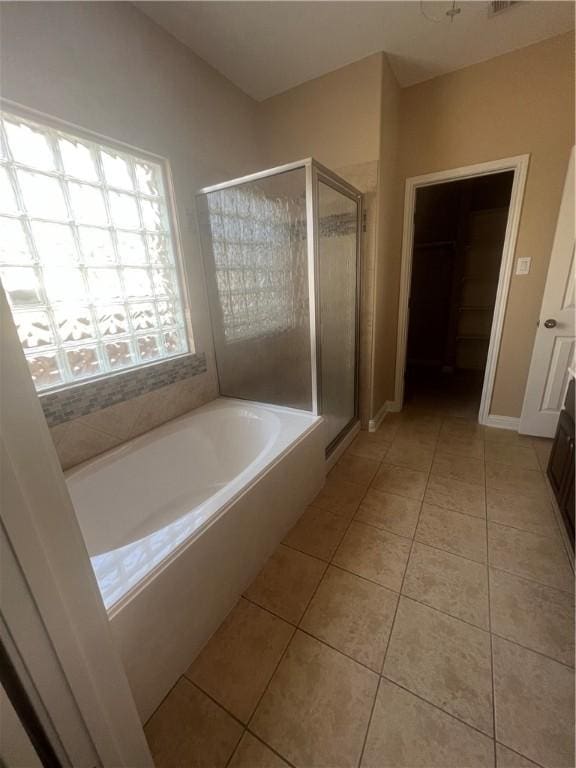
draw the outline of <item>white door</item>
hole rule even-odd
[[[573,366],[575,358],[575,212],[574,147],[571,154],[561,203],[548,272],[520,422],[519,432],[526,434],[553,437],[564,401],[569,378],[568,368]]]
[[[0,645],[11,663],[0,663],[0,679],[17,713],[23,715],[20,703],[24,698],[29,707],[22,719],[34,744],[44,748],[43,763],[84,768],[153,767],[153,762],[100,594],[56,452],[29,371],[5,295],[0,282]],[[22,747],[5,728],[5,711],[0,712],[0,765],[18,765],[5,757]],[[6,677],[9,668],[15,670],[12,678]],[[20,765],[33,766],[32,759]]]

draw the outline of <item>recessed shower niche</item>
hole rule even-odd
[[[311,158],[202,189],[198,196],[198,208],[221,395],[304,410],[324,416],[327,454],[333,450],[358,420],[358,326],[361,193]]]

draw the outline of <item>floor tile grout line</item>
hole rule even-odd
[[[286,543],[284,540],[280,543],[285,547],[301,554],[308,555],[306,556],[313,557],[329,565],[331,560],[326,560],[325,558],[320,556],[316,554],[311,554],[310,552],[298,547],[293,544]],[[339,546],[340,542],[339,542],[336,548]]]
[[[315,635],[308,630],[300,626],[295,629],[303,634],[321,644],[338,653],[356,664],[357,664],[378,677],[380,673],[363,662],[360,661],[346,652],[329,643],[325,640]]]
[[[456,552],[452,550],[446,549],[430,543],[422,539],[417,538],[415,534],[414,540],[418,543],[425,545],[438,551],[453,555],[459,557],[472,563],[476,563],[478,565],[485,565],[487,561],[475,560],[468,556]],[[481,520],[480,518],[477,519]]]
[[[247,727],[245,722],[244,722],[235,714],[220,702],[210,693],[195,681],[192,680],[184,674],[180,677],[180,680],[184,680],[208,698],[213,703],[225,712],[237,723],[244,729]]]
[[[398,533],[394,531],[389,528],[382,527],[374,523],[363,520],[359,518],[355,515],[352,521],[356,523],[371,527],[384,533],[388,533],[403,539],[409,540],[413,540],[413,535],[409,536],[402,534]],[[423,503],[416,500],[410,499],[410,501],[414,501],[420,508]]]
[[[147,725],[183,678],[204,694],[217,706],[238,722],[242,729],[238,740],[226,762],[227,767],[237,752],[240,744],[246,732],[250,733],[257,741],[264,745],[280,758],[291,765],[290,761],[272,747],[251,729],[250,724],[279,667],[286,655],[298,631],[356,663],[374,674],[378,674],[378,681],[359,760],[361,764],[365,751],[369,729],[371,724],[382,680],[386,680],[420,699],[449,717],[476,731],[487,738],[491,738],[485,732],[431,702],[385,675],[383,671],[386,658],[393,632],[400,599],[404,597],[438,612],[467,624],[482,631],[486,630],[465,620],[422,602],[403,593],[404,583],[416,541],[415,534],[422,512],[423,500],[419,500],[418,517],[414,533],[411,538],[356,519],[359,509],[368,492],[372,487],[372,483],[384,460],[378,461],[378,467],[355,510],[342,533],[328,562],[314,555],[305,554],[322,562],[324,566],[321,576],[303,612],[297,625],[296,625],[266,608],[241,595],[239,599],[244,599],[288,624],[292,629],[287,645],[273,671],[264,690],[254,707],[247,724],[243,722],[200,686],[184,674],[179,677],[147,720]],[[304,629],[300,625],[312,602],[330,567],[339,569],[365,581],[371,583],[396,595],[397,599],[394,615],[387,642],[380,674],[351,656],[321,639]],[[400,592],[366,578],[333,563],[333,558],[349,529],[354,522],[372,527],[377,530],[381,530],[407,540],[412,540],[401,581]],[[489,603],[489,615],[491,643],[491,653],[493,704],[493,722],[494,734],[492,738],[494,745],[494,757],[496,761],[495,695],[494,697],[494,675],[492,641],[492,636],[501,638],[505,641],[518,646],[564,666],[573,671],[570,666],[548,655],[527,647],[510,639],[493,632],[491,625],[491,607]],[[487,557],[486,568],[488,583],[488,592],[490,604],[490,570],[500,571],[511,575],[525,581],[556,590],[565,594],[573,594],[567,591],[509,571],[491,566]],[[472,562],[476,562],[459,554],[438,548],[424,542],[417,542],[423,545]],[[488,548],[488,526],[490,522],[486,514],[485,520],[486,526],[486,545]],[[504,523],[494,523],[503,527],[509,527],[521,531],[526,530],[513,526],[508,526]],[[498,743],[523,757],[522,753],[508,747],[503,741]],[[426,489],[430,481],[431,468],[427,472]],[[438,436],[434,449],[434,456],[438,451]],[[448,419],[444,418],[441,422],[441,426]],[[291,549],[299,550],[288,545],[284,545]],[[484,458],[484,469],[487,463]],[[484,484],[486,488],[486,476],[485,476]],[[368,458],[359,455],[359,458]],[[530,530],[526,533],[535,533]],[[457,512],[459,510],[449,510]],[[470,517],[476,516],[466,515]]]
[[[231,753],[227,759],[224,764],[224,768],[228,768],[228,767],[233,759],[238,750],[246,732],[246,728],[244,725],[244,728],[237,743]]]
[[[407,536],[403,534],[399,534],[386,528],[382,528],[369,522],[365,522],[364,520],[357,519],[356,514],[352,519],[350,524],[353,524],[365,526],[381,532],[386,533],[404,540],[410,541],[413,540],[414,536]],[[420,508],[423,502],[417,502]]]
[[[391,587],[384,585],[369,578],[333,562],[328,565],[331,567],[353,576],[372,585],[380,588],[399,596],[401,594],[396,590],[391,588]]]
[[[453,512],[461,515],[465,517],[475,519],[482,520],[486,519],[482,516],[473,514],[439,504],[435,502],[427,500],[425,496],[422,502],[429,506],[433,506],[444,510],[449,512]],[[447,480],[451,480],[451,478],[444,477],[441,479]],[[436,478],[439,476],[435,476]]]
[[[376,704],[378,693],[380,686],[380,678],[375,690],[371,708],[367,723],[362,745],[357,763],[357,767],[361,765],[366,747],[368,736]],[[384,665],[389,645],[392,635],[400,598],[400,592],[395,607],[393,619],[391,624],[387,642],[382,661],[381,672]],[[351,526],[357,512],[360,507],[379,472],[384,462],[380,462],[379,466],[371,481],[358,506],[355,511],[354,516],[350,522],[345,534],[346,535]],[[413,545],[413,538],[405,565],[400,589],[402,588],[405,575]],[[417,524],[421,512],[422,502],[420,502]],[[385,458],[395,441],[393,440],[390,447],[385,454]],[[332,556],[332,563],[336,553]]]
[[[487,518],[488,523],[490,523],[522,532],[530,533],[534,535],[553,540],[561,543],[559,540],[559,535],[557,531],[553,534],[543,533],[534,531],[527,528],[522,528],[516,525],[512,525],[508,523],[504,523],[493,519]]]
[[[400,596],[417,604],[434,611],[442,615],[460,622],[474,629],[476,629],[486,634],[490,634],[490,630],[486,628],[473,623],[469,621],[430,604],[418,599],[406,593],[402,592],[401,591]]]
[[[323,580],[329,568],[334,568],[393,594],[397,596],[398,599],[402,597],[445,616],[456,620],[487,634],[491,634],[496,637],[526,650],[537,654],[549,660],[554,661],[564,666],[573,671],[575,668],[556,658],[536,649],[525,645],[511,638],[494,631],[473,623],[461,617],[450,613],[438,607],[425,602],[405,592],[398,592],[390,587],[363,576],[338,564],[331,562],[325,570],[321,581]],[[307,612],[309,605],[307,607],[298,625],[293,624],[292,622],[249,598],[242,596],[242,598],[250,602],[254,605],[289,624],[293,627],[312,637],[371,671],[376,672],[372,668],[345,652],[302,627],[301,623]],[[485,564],[472,561],[459,555],[454,555],[477,565],[482,566]],[[440,552],[451,555],[455,554],[434,547],[430,547]],[[406,571],[407,571],[410,559],[410,555],[407,561]],[[415,544],[421,544],[423,543],[414,539]],[[532,583],[540,583],[529,580]],[[550,587],[552,590],[557,588]],[[425,543],[424,546],[430,546]],[[489,614],[490,608],[487,609]]]
[[[259,698],[255,706],[251,716],[248,722],[249,727],[256,713],[278,670],[280,665],[287,654],[297,631],[301,631],[307,635],[309,634],[300,628],[300,624],[325,577],[327,571],[330,566],[331,560],[327,563],[323,562],[325,566],[321,576],[308,601],[296,625],[285,650],[281,656],[271,675],[265,688],[262,694]],[[347,532],[352,522],[352,517],[343,533],[339,543],[335,551],[336,551]],[[367,491],[366,491],[361,498],[355,511],[357,510]],[[313,636],[309,635],[314,638],[317,642],[323,642]],[[325,643],[324,643],[328,647],[332,647]],[[336,649],[331,649],[337,651]]]
[[[377,683],[374,696],[366,726],[366,730],[364,736],[361,749],[356,765],[359,768],[362,764],[364,756],[374,713],[382,680],[381,675],[378,675]]]
[[[400,586],[399,596],[395,608],[394,615],[392,620],[380,671],[380,680],[381,680],[387,656],[392,639],[401,598],[405,579],[414,547],[415,536],[422,512],[423,501],[421,501],[419,507],[418,516],[407,559],[406,560]],[[380,690],[380,681],[379,681],[369,717],[358,764],[360,766],[364,756],[375,709],[379,690]],[[430,467],[427,477],[427,484],[431,471]]]
[[[488,603],[488,619],[489,631],[490,653],[490,675],[492,702],[493,748],[494,765],[497,766],[496,736],[497,736],[496,711],[496,691],[494,661],[494,649],[492,629],[491,587],[490,573],[489,540],[488,501],[488,494],[486,464],[486,457],[484,461],[485,493],[486,521],[485,528],[486,564],[487,591]]]
[[[381,490],[372,486],[371,483],[365,496],[370,492],[377,494],[380,496],[392,496],[400,499],[417,502],[420,500],[414,498],[403,495],[399,493],[386,490]],[[355,515],[359,511],[365,498],[364,496],[362,500]],[[398,467],[404,469],[408,467],[406,467]],[[390,466],[396,466],[395,464]]]
[[[415,540],[413,538],[406,562],[400,586],[399,596],[394,614],[389,636],[380,672],[382,674],[386,660],[395,625],[399,605],[400,601],[403,596],[403,590],[406,573],[407,572],[414,547]]]
[[[456,552],[452,550],[445,549],[417,538],[414,535],[414,541],[419,544],[427,547],[436,551],[459,558],[468,562],[476,564],[481,566],[485,564],[485,563],[477,560],[473,560],[469,557],[460,553]]]
[[[377,530],[382,530],[391,534],[408,540],[409,537],[404,536],[393,531],[389,531],[386,529],[379,528],[379,526],[375,526],[369,523],[356,519],[356,516],[365,497],[369,490],[372,489],[372,483],[382,464],[385,461],[386,455],[385,455],[383,460],[377,461],[378,467],[371,480],[367,487],[361,486],[364,490],[364,493],[346,527],[343,531],[335,548],[330,560],[324,569],[322,576],[309,600],[300,620],[297,628],[298,630],[320,642],[326,646],[348,658],[354,662],[360,665],[369,671],[374,672],[374,670],[372,670],[366,665],[360,662],[339,649],[325,642],[319,638],[317,638],[312,634],[303,629],[300,625],[320,585],[324,579],[326,575],[329,566],[335,567],[343,571],[350,573],[356,577],[364,580],[370,583],[372,583],[397,595],[398,595],[397,602],[394,619],[391,628],[389,636],[386,650],[382,667],[382,671],[384,665],[387,652],[394,628],[394,625],[400,599],[401,596],[405,596],[409,599],[414,599],[402,594],[402,590],[411,555],[414,548],[415,534],[411,538],[411,545],[409,555],[407,559],[406,564],[403,575],[400,594],[390,588],[354,573],[333,563],[333,559],[335,554],[347,533],[351,526],[353,522],[359,523],[370,526]],[[365,750],[366,740],[368,732],[372,718],[372,715],[375,705],[379,688],[379,685],[376,692],[368,725],[360,759],[361,760]],[[426,606],[433,610],[437,610],[441,613],[445,613],[445,615],[468,624],[473,627],[482,631],[486,631],[476,625],[470,623],[465,620],[458,617],[454,617],[450,614],[444,612],[431,606]],[[486,564],[485,562],[488,581],[488,590],[490,589],[489,582],[489,572],[490,566],[487,558]],[[421,515],[422,509],[422,499],[419,502],[419,508],[418,519],[415,530],[416,530]],[[486,548],[487,546],[487,535],[488,521],[487,514],[485,518],[486,534]],[[430,482],[431,468],[427,474],[426,488]],[[470,561],[469,558],[464,557],[456,553],[448,553],[466,560],[466,559]],[[290,645],[296,633],[296,628],[291,636],[288,646]],[[370,457],[359,456],[358,458],[363,458],[374,461],[374,459]],[[435,448],[434,453],[438,452],[437,451],[438,440],[437,439]],[[277,666],[271,677],[269,683],[274,676],[276,672]],[[259,704],[261,699],[260,699],[253,712],[255,712]],[[483,731],[476,729],[480,733],[487,736]],[[447,713],[449,717],[455,717],[451,713]],[[493,709],[494,707],[494,694],[493,692]],[[473,728],[469,723],[463,723],[465,724]],[[486,486],[486,477],[484,480],[485,488]],[[508,642],[514,643],[514,641],[508,640]],[[387,678],[381,673],[381,677]],[[417,599],[413,601],[420,603]],[[490,620],[490,609],[489,611],[489,622]],[[433,706],[437,706],[430,702],[429,702]],[[459,513],[464,515],[467,513]],[[424,544],[426,546],[432,546],[430,545]],[[492,635],[492,631],[488,632]],[[396,685],[395,681],[391,681]],[[406,468],[411,469],[410,466]],[[475,517],[473,516],[467,515],[470,517]],[[449,510],[452,511],[458,511],[456,510]],[[407,496],[402,498],[408,498]],[[517,530],[523,530],[522,528]],[[470,562],[476,562],[475,560]],[[547,586],[546,584],[541,586]],[[532,650],[531,648],[526,650]],[[491,655],[491,661],[492,659],[492,653]],[[550,656],[545,658],[551,658]],[[445,711],[440,709],[439,707],[440,711]],[[460,718],[454,718],[458,720]],[[394,441],[390,444],[392,445]],[[508,638],[503,638],[506,640]]]
[[[257,607],[265,611],[276,618],[279,619],[288,624],[295,630],[298,628],[297,624],[266,607],[257,602],[253,599],[242,595],[241,597],[248,602]]]
[[[516,572],[500,566],[495,566],[488,561],[489,567],[494,569],[517,577],[529,582],[570,595],[574,598],[575,592],[553,585],[549,584],[524,574],[520,574]]]
[[[498,567],[493,566],[488,563],[483,563],[473,560],[462,555],[448,550],[445,550],[414,538],[413,542],[442,553],[459,558],[468,562],[481,566],[487,565],[488,569],[488,583],[490,569],[502,572],[532,584],[536,584],[545,588],[554,590],[573,597],[573,593],[567,591],[560,588],[551,586],[535,580]],[[375,585],[400,595],[443,614],[486,632],[491,631],[477,625],[467,620],[424,602],[404,592],[398,592],[390,587],[382,584],[359,574],[349,569],[335,563],[331,563],[330,565]],[[528,650],[532,650],[537,653],[550,659],[557,660],[553,657],[531,648],[492,631],[495,636],[500,637]]]
[[[366,492],[357,506],[345,527],[343,529],[339,537],[332,553],[330,559],[326,560],[318,555],[313,555],[293,545],[287,544],[284,540],[279,543],[301,553],[330,564],[331,560],[342,541],[356,515],[362,501],[365,497],[367,492]],[[311,502],[305,509],[294,525],[286,535],[285,539],[297,525],[305,513],[308,508],[315,505]],[[323,507],[314,507],[328,513],[337,518],[339,514],[337,511]]]
[[[564,554],[564,548],[560,539],[553,536],[549,536],[543,533],[537,533],[534,531],[530,531],[525,528],[519,528],[513,525],[509,525],[506,523],[502,523],[495,520],[487,520],[488,525],[494,525],[500,528],[509,528],[515,531],[519,531],[521,533],[527,533],[533,536],[537,536],[543,539],[547,539],[550,541],[554,541],[559,544],[563,554]],[[566,559],[570,565],[569,559],[567,556]]]
[[[381,679],[393,684],[427,704],[458,722],[464,725],[492,741],[495,741],[494,737],[484,731],[477,726],[472,724],[451,712],[443,708],[436,703],[424,697],[420,694],[414,691],[385,674],[380,674]]]
[[[280,752],[265,741],[264,741],[262,737],[258,735],[247,726],[246,731],[281,759],[288,765],[292,768],[296,768],[296,766],[285,756],[280,753]]]
[[[575,595],[574,591],[570,591],[557,586],[553,586],[549,584],[546,584],[531,577],[507,569],[500,566],[495,566],[489,562],[488,564],[490,569],[505,573],[509,575],[530,583],[538,585],[545,588],[557,591],[570,596],[574,598]]]
[[[290,625],[290,627],[294,630],[290,638],[289,644],[297,631],[302,633],[318,642],[339,653],[374,674],[379,675],[380,672],[370,667],[348,653],[340,649],[323,639],[319,637],[309,630],[302,627],[300,624],[296,625],[288,621],[277,614],[264,607],[246,598],[244,598],[257,607],[260,608],[275,617],[281,619]],[[368,583],[382,588],[399,598],[401,594],[373,582]],[[344,571],[351,575],[358,576],[348,571]],[[307,612],[307,608],[301,620],[303,619]],[[277,668],[275,668],[272,674],[274,674]],[[337,570],[344,570],[339,568]]]
[[[387,530],[378,528],[378,526],[373,526],[369,523],[365,523],[356,519],[356,516],[369,490],[372,490],[372,482],[378,473],[378,469],[377,469],[367,488],[365,486],[355,483],[351,484],[364,488],[364,494],[361,498],[351,519],[342,534],[331,558],[327,565],[330,566],[335,567],[341,570],[382,588],[386,589],[398,595],[398,600],[396,608],[395,615],[399,604],[400,597],[405,597],[449,617],[461,621],[466,624],[481,631],[487,632],[487,630],[466,620],[448,613],[428,604],[422,602],[407,595],[403,594],[403,592],[398,593],[394,590],[370,579],[365,578],[354,572],[340,566],[334,563],[333,559],[341,543],[353,522],[359,523],[370,526],[378,530]],[[327,566],[324,570],[322,577],[309,601],[299,622],[298,627],[301,631],[317,640],[327,646],[347,657],[369,670],[372,671],[369,667],[363,664],[356,659],[337,648],[309,633],[300,626],[303,619],[317,591],[327,572]],[[471,560],[462,555],[437,548],[424,542],[417,542],[425,545],[423,546],[429,546],[440,551],[445,552],[469,561],[482,565],[483,564]],[[414,547],[415,535],[414,534],[409,555],[403,577],[401,589],[402,590],[405,577],[412,552]],[[388,647],[392,634],[394,623],[393,622],[389,637],[383,663],[384,664]],[[489,589],[489,569],[490,567],[488,559],[485,564],[486,565],[488,584],[488,591]],[[514,641],[507,638],[502,638],[512,643],[524,648],[529,651],[534,649],[524,647],[518,643],[514,643]],[[539,654],[553,661],[558,661],[558,660],[534,650],[534,652]],[[426,489],[430,481],[431,474],[431,470],[429,470],[427,478]],[[390,531],[388,532],[392,534],[408,540],[408,538],[394,532]],[[420,518],[422,507],[422,501],[420,501],[420,506],[418,520]],[[486,514],[485,521],[486,529],[489,521]],[[489,607],[489,622],[490,620],[490,605]],[[494,692],[493,694],[493,707],[494,705]],[[494,634],[489,630],[488,630],[489,634]],[[486,477],[484,482],[486,488]],[[492,653],[491,655],[491,666],[492,664]],[[384,462],[379,462],[379,467],[382,463]],[[358,457],[362,459],[366,457]],[[409,497],[401,497],[405,499]],[[449,510],[453,512],[457,510]],[[462,515],[466,513],[458,513]],[[415,529],[417,529],[418,521]],[[476,519],[482,519],[481,517]],[[487,539],[486,541],[486,547],[487,545]],[[490,638],[491,646],[492,642]],[[486,499],[485,504],[486,506]]]
[[[187,676],[187,670],[180,676],[179,680],[184,678],[200,690],[214,702],[247,729],[267,689],[290,645],[297,632],[300,632],[308,637],[338,653],[364,668],[368,671],[378,676],[380,673],[352,656],[322,639],[298,625],[296,625],[275,613],[247,598],[241,597],[253,605],[288,624],[292,629],[291,634],[286,646],[272,672],[265,688],[253,708],[247,721],[244,722],[198,682]],[[306,610],[302,617],[303,619],[306,612]],[[175,686],[173,686],[169,693],[170,693]],[[399,597],[398,593],[393,593]],[[263,737],[258,737],[261,741]]]
[[[290,647],[297,632],[300,631],[316,640],[318,642],[324,642],[302,630],[299,626],[318,590],[320,585],[323,581],[331,562],[325,563],[325,567],[319,580],[309,599],[291,636],[286,648],[274,669],[262,694],[259,698],[255,706],[251,716],[248,722],[249,727],[256,713],[278,670],[280,665],[287,654]],[[352,522],[352,517],[342,535],[339,546],[347,532]],[[355,513],[366,494],[367,490],[361,498],[356,508]],[[326,643],[322,643],[328,647],[332,647]],[[337,652],[341,652],[335,649],[331,649]]]
[[[250,729],[249,723],[254,713],[253,712],[247,724],[243,722],[220,702],[217,700],[208,692],[197,683],[191,680],[186,675],[182,675],[179,679],[184,679],[209,699],[229,716],[237,722],[243,729],[239,739],[223,767],[225,768],[229,765],[237,751],[244,736],[247,732],[262,744],[273,752],[292,768],[296,768],[288,759],[265,741],[260,736]],[[258,706],[256,705],[254,712]]]
[[[224,765],[224,768],[227,768],[237,750],[240,743],[246,730],[246,725],[235,715],[220,703],[215,698],[196,683],[188,678],[184,672],[178,679],[170,692],[175,688],[178,683],[182,680],[197,690],[203,695],[207,697],[210,701],[240,725],[242,730],[238,739]]]
[[[497,638],[517,647],[539,656],[553,662],[559,664],[574,673],[575,671],[575,667],[547,654],[518,642],[497,632],[491,631],[492,638]]]
[[[460,480],[444,475],[431,473],[426,486],[423,499],[420,502],[468,517],[475,519],[486,520],[491,523],[516,530],[555,540],[557,540],[558,536],[557,522],[554,520],[554,534],[543,533],[534,531],[527,528],[522,528],[517,525],[513,525],[489,518],[487,510],[487,487],[484,483],[485,502],[485,516],[475,515],[434,502],[426,501],[426,494],[430,480],[434,477],[439,477],[445,480],[456,480],[459,482],[465,482],[469,485],[476,486],[481,489],[482,485]],[[370,485],[369,489],[377,493],[382,493],[413,501],[419,500],[397,493],[393,493],[375,488]],[[412,469],[412,471],[423,471],[408,467],[398,467],[405,469]],[[379,527],[372,523],[360,521],[367,525],[372,525],[377,528]],[[392,531],[390,532],[400,536],[405,536]],[[356,511],[355,518],[358,513],[359,510]]]
[[[480,520],[486,520],[486,516],[473,515],[454,509],[443,506],[434,502],[426,501],[424,496],[423,502],[429,506],[437,507],[437,508],[462,516],[462,517]],[[443,479],[447,480],[451,480],[454,478],[443,477]]]
[[[415,541],[417,541],[416,536],[416,532],[418,527],[418,523],[417,525],[413,542],[409,557],[407,563],[406,568],[401,586],[401,595],[402,597],[402,592],[404,585],[404,581],[406,573],[408,569]],[[388,679],[384,674],[384,668],[388,650],[392,636],[393,631],[396,618],[395,614],[393,626],[390,635],[389,640],[381,673],[381,677]],[[488,738],[492,738],[493,746],[495,743],[495,733],[490,737],[489,735],[478,729],[474,729],[481,733]],[[432,474],[432,468],[428,475],[427,482],[425,488],[424,497],[429,484]],[[495,745],[493,748],[494,754],[494,765],[496,765]],[[434,459],[438,451],[438,441],[436,444],[436,449],[434,455]],[[441,423],[440,430],[441,431],[443,425],[446,420],[447,419],[443,419]],[[486,568],[488,568],[488,557],[486,557]],[[457,618],[450,615],[450,614],[444,614],[452,618]],[[486,550],[487,548],[487,533],[486,535]],[[478,627],[474,627],[477,629],[480,629],[480,631],[485,631]],[[441,707],[436,707],[441,711],[445,711],[440,708]],[[486,482],[485,477],[485,471],[484,472],[484,482]],[[490,638],[490,644],[491,642],[491,635],[488,631]],[[400,603],[400,599],[399,598],[397,609]],[[491,668],[492,666],[492,655],[491,657]],[[420,513],[421,515],[422,508],[421,506]],[[450,713],[446,713],[452,716],[454,716]],[[486,503],[486,496],[485,498],[485,505]],[[469,560],[469,558],[462,558]],[[421,700],[426,701],[425,698]],[[469,725],[468,722],[464,724]],[[437,609],[431,609],[434,610],[439,610]],[[473,624],[469,626],[474,626]],[[394,680],[390,682],[395,682]],[[408,692],[412,693],[411,691]],[[493,725],[494,728],[494,722]],[[419,519],[418,522],[419,524]],[[487,526],[487,521],[486,524]],[[442,551],[444,550],[439,550]],[[471,561],[474,562],[476,561]],[[489,584],[488,587],[489,589]],[[408,690],[410,689],[405,689]],[[435,706],[437,705],[432,705]],[[455,718],[458,719],[460,718]],[[465,721],[460,721],[463,722]],[[472,727],[474,726],[469,726]]]
[[[168,691],[163,697],[160,702],[156,707],[151,714],[142,725],[143,729],[145,729],[159,710],[164,703],[168,697],[173,691],[176,686],[180,680],[184,675],[180,675],[175,682]]]
[[[544,768],[544,766],[533,759],[519,752],[515,749],[506,744],[502,741],[495,739],[496,744],[504,747],[518,756],[533,763],[538,768]]]
[[[430,604],[424,602],[402,591],[400,592],[348,569],[335,563],[331,563],[330,566],[362,580],[372,585],[388,591],[398,596],[398,598],[402,597],[443,615],[461,622],[475,629],[477,629],[485,633],[489,633],[489,630],[462,618]],[[406,570],[407,572],[410,560],[411,552],[407,560]],[[418,544],[422,543],[415,540],[414,543]],[[474,564],[481,566],[484,564],[478,563]],[[436,550],[443,552],[445,550]],[[476,562],[468,560],[467,562]],[[403,590],[403,582],[401,588]]]
[[[286,647],[280,656],[277,663],[274,668],[262,693],[258,699],[247,722],[245,727],[249,729],[257,711],[264,697],[268,691],[273,680],[281,664],[288,652],[297,631],[297,627],[290,625],[293,627],[293,631],[287,644]]]

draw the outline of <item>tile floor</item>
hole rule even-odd
[[[375,434],[361,433],[331,472],[324,487],[193,664],[150,719],[145,729],[158,768],[201,766],[208,768],[481,768],[574,768],[574,575],[557,528],[543,474],[549,443],[479,426],[474,422],[413,408],[400,415],[389,415]]]

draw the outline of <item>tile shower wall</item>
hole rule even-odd
[[[203,405],[218,396],[218,384],[212,364],[207,372],[194,375],[138,396],[51,427],[51,434],[63,469],[67,469],[94,457],[148,431]]]

